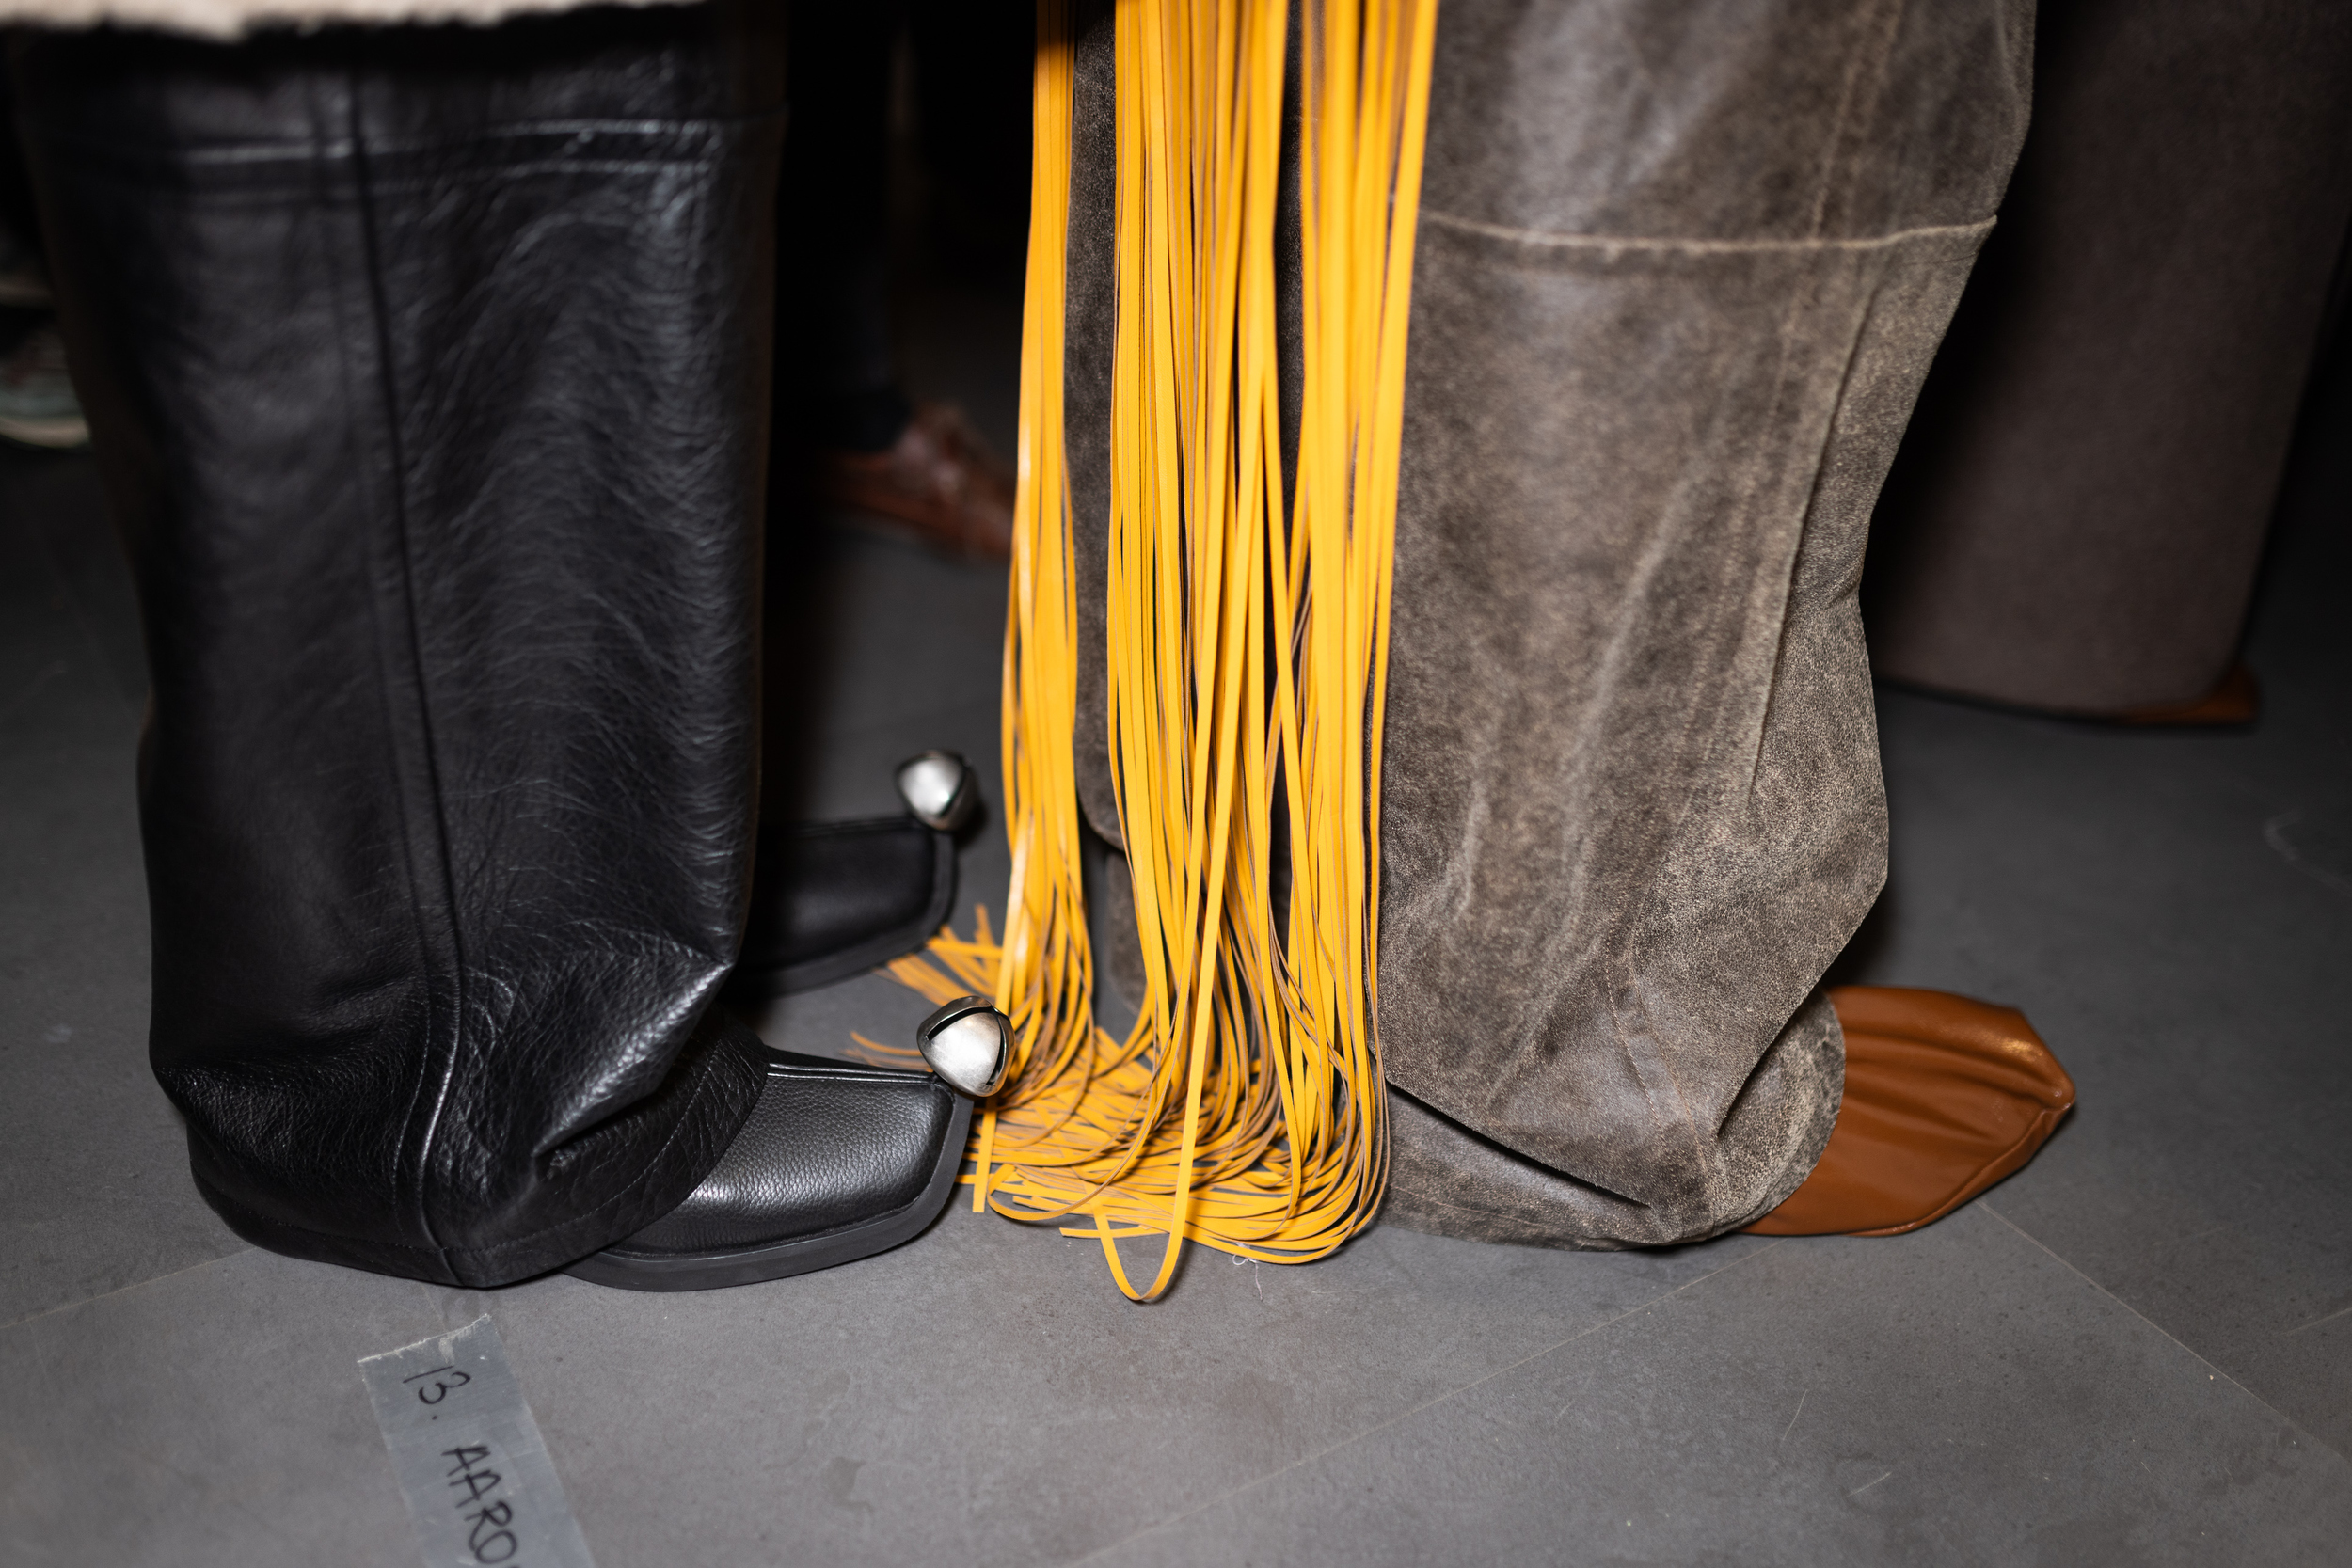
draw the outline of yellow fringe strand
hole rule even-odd
[[[1286,0],[1120,0],[1115,13],[1118,318],[1115,354],[1107,638],[1112,770],[1149,991],[1124,1041],[1095,1026],[1073,754],[1078,628],[1061,401],[1073,81],[1067,0],[1041,0],[1016,525],[1004,678],[1004,795],[1014,865],[1004,938],[941,936],[890,972],[929,997],[992,993],[1015,1028],[1012,1073],[974,1131],[974,1205],[1099,1240],[1119,1289],[1138,1302],[1157,1298],[1174,1278],[1184,1240],[1268,1262],[1324,1257],[1372,1221],[1386,1176],[1386,1105],[1375,1030],[1380,747],[1406,325],[1436,0],[1307,0],[1300,78],[1304,372],[1295,492],[1284,505],[1276,325],[1278,202],[1288,20]],[[1114,1242],[1152,1234],[1169,1239],[1150,1279],[1131,1280]],[[1284,826],[1292,880],[1279,930],[1272,878]]]

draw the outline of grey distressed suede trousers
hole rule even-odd
[[[1394,1115],[1389,1220],[1489,1241],[1594,1247],[1680,1243],[1740,1227],[1778,1205],[1811,1171],[1837,1115],[1844,1043],[1818,984],[1883,885],[1887,829],[1857,591],[1872,503],[2023,141],[2030,90],[2031,0],[1441,0],[1412,312],[1384,768],[1379,1024]],[[1104,725],[1102,602],[1112,323],[1108,22],[1082,46],[1071,276],[1070,431],[1084,611],[1078,775],[1089,821],[1116,842]]]

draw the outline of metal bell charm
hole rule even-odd
[[[984,1099],[1001,1087],[1009,1069],[1011,1039],[1009,1020],[980,996],[966,996],[951,1001],[930,1015],[917,1029],[916,1041],[919,1052],[939,1077],[956,1090],[976,1099]]]
[[[942,832],[955,832],[969,821],[977,806],[977,789],[974,773],[962,756],[948,751],[929,751],[900,764],[896,772],[896,784],[912,815],[927,826]]]

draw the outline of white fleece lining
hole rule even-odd
[[[104,24],[183,33],[218,40],[233,40],[255,28],[290,26],[306,30],[330,24],[490,24],[517,15],[574,9],[591,0],[0,0],[0,24],[24,24],[59,28],[86,28]],[[680,0],[594,0],[597,3],[641,7]]]

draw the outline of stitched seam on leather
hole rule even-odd
[[[1921,226],[1871,237],[1734,240],[1638,236],[1603,236],[1511,228],[1424,208],[1422,215],[1426,222],[1470,234],[1524,245],[1561,249],[1677,252],[1700,254],[1810,253],[1886,249],[1921,239],[1984,235],[1994,226],[1993,217],[1970,224]]]
[[[1761,756],[1781,684],[1788,645],[1795,574],[1817,527],[1832,447],[1837,438],[1840,415],[1848,408],[1855,374],[1877,303],[1884,290],[1887,264],[1882,261],[1874,267],[1866,296],[1852,308],[1847,352],[1813,461],[1813,478],[1779,583],[1780,626],[1773,641],[1771,669],[1751,747],[1748,795],[1753,800],[1760,773]],[[1847,152],[1845,181],[1849,198],[1860,162],[1850,154],[1857,149],[1854,84],[1850,81],[1834,135],[1831,163],[1824,173],[1815,210],[1815,240],[1826,219],[1834,184],[1839,178],[1837,154]],[[1779,1047],[1820,987],[1816,976],[1815,991],[1801,999],[1751,1067],[1739,1090],[1728,1098],[1712,1132],[1718,1148],[1726,1126],[1772,1052]],[[1882,41],[1871,74],[1870,113],[1883,97],[1887,72],[1901,24],[1905,0],[1893,0],[1883,26]],[[1931,232],[1947,235],[1956,229],[1982,230],[1991,227],[1989,219],[1972,226],[1925,226],[1899,232],[1907,238]],[[1863,254],[1883,254],[1887,245],[1851,248]]]
[[[1822,172],[1814,208],[1812,233],[1818,239],[1826,226],[1834,196],[1850,196],[1861,165],[1857,153],[1865,143],[1865,117],[1874,112],[1884,89],[1887,70],[1900,28],[1904,0],[1892,0],[1875,21],[1879,30],[1875,57],[1866,62],[1860,48],[1844,86],[1824,154]],[[1867,106],[1859,100],[1867,76]]]
[[[911,1081],[938,1082],[927,1072],[870,1068],[846,1063],[836,1069],[829,1062],[817,1067],[803,1067],[797,1064],[788,1065],[779,1072],[771,1071],[771,1076],[786,1076],[817,1081],[845,1081],[899,1086]]]
[[[1653,1050],[1651,1058],[1674,1092],[1679,1121],[1687,1132],[1700,1186],[1699,1196],[1711,1212],[1721,1200],[1722,1175],[1711,1129],[1704,1126],[1691,1094],[1660,1040],[1646,999],[1633,972],[1649,918],[1663,891],[1664,877],[1654,876],[1641,899],[1624,958],[1626,990],[1633,996]],[[1682,795],[1663,841],[1664,863],[1671,863],[1680,849],[1701,796],[1708,791],[1706,765],[1721,748],[1720,723],[1736,696],[1727,683],[1711,703],[1688,706],[1676,754],[1684,756],[1690,736],[1699,731],[1705,742],[1697,759],[1700,776]],[[1796,367],[1799,325],[1819,308],[1820,279],[1810,288],[1792,289],[1780,331],[1779,362],[1763,428],[1770,431],[1789,416],[1800,378]],[[1866,69],[1859,51],[1830,129],[1814,209],[1815,250],[1840,248],[1823,244],[1819,230],[1824,219],[1855,109],[1855,86]],[[1742,464],[1736,513],[1752,531],[1757,525],[1756,507],[1766,479],[1761,460]],[[1751,635],[1744,626],[1734,629],[1728,652],[1735,672]],[[1883,79],[1892,48],[1892,29],[1875,54],[1873,81]],[[1726,603],[1719,610],[1705,641],[1713,643],[1731,607]],[[1801,545],[1805,516],[1801,514],[1788,546],[1790,562]],[[1614,1014],[1618,987],[1612,986],[1609,998]],[[1707,726],[1701,731],[1701,706],[1707,710]],[[1757,543],[1751,538],[1739,541],[1753,550]],[[1748,594],[1742,594],[1739,608],[1746,610]],[[1768,1039],[1756,1059],[1772,1048]]]
[[[327,292],[332,299],[338,329],[335,343],[349,437],[356,457],[364,439],[357,414],[361,378],[352,360],[347,238],[336,232],[320,245],[329,270]],[[386,664],[384,614],[377,589],[375,509],[365,483],[356,483],[353,493],[365,533],[367,609],[377,677],[379,713],[389,740],[397,728],[390,710],[394,698]],[[413,1191],[405,1160],[428,1064],[420,1064],[408,1079],[408,1100],[400,1117],[400,1134],[393,1150],[393,1202],[396,1210],[405,1206],[432,1246],[421,1249],[403,1243],[369,1243],[437,1258],[437,1241],[424,1214],[421,1188]],[[327,165],[337,161],[327,150],[342,145],[324,134],[327,114],[315,75],[305,82],[310,133],[310,192],[314,222],[328,223],[317,214],[335,213],[338,207]],[[431,951],[429,933],[415,894],[415,853],[405,784],[395,768],[394,787],[404,801],[398,816],[402,868],[408,881],[408,911],[421,954]],[[429,971],[424,977],[425,1025],[429,1035],[436,986]]]
[[[583,1227],[623,1200],[637,1196],[633,1185],[619,1189],[593,1208],[524,1235],[507,1239],[486,1247],[459,1249],[459,1257],[493,1259],[526,1246],[542,1238],[570,1228]],[[694,1111],[709,1091],[718,1074],[712,1064],[715,1052],[733,1048],[722,1036],[706,1055],[700,1069],[699,1080],[673,1122],[660,1148],[645,1162],[644,1170],[657,1169],[694,1120]]]
[[[135,171],[255,166],[281,162],[293,172],[324,160],[340,162],[363,155],[357,134],[302,141],[230,141],[158,154],[140,144],[63,131],[46,130],[38,133],[43,147],[74,162],[108,162]],[[365,152],[376,162],[440,151],[461,153],[492,142],[593,135],[645,141],[699,142],[758,129],[764,121],[785,118],[782,110],[740,115],[700,116],[675,119],[606,120],[590,119],[526,120],[452,137],[421,137],[368,143]],[[654,165],[698,165],[707,161],[711,151],[707,145],[669,156],[580,159],[581,165],[618,161]]]
[[[1772,662],[1751,747],[1748,794],[1752,800],[1760,772],[1761,755],[1786,661],[1795,572],[1817,525],[1831,449],[1836,437],[1840,414],[1848,407],[1853,381],[1874,309],[1884,287],[1885,269],[1883,261],[1874,268],[1866,296],[1852,307],[1846,356],[1814,455],[1812,481],[1788,552],[1787,570],[1778,576],[1779,628],[1772,641]],[[1815,208],[1813,238],[1818,242],[1841,176],[1849,200],[1860,168],[1860,122],[1865,113],[1874,113],[1884,93],[1887,73],[1903,17],[1904,0],[1892,0],[1881,27],[1881,42],[1870,70],[1867,110],[1858,108],[1859,64],[1843,95]],[[1809,992],[1781,1023],[1716,1121],[1712,1132],[1718,1148],[1725,1127],[1772,1053],[1781,1045],[1811,999]],[[1981,228],[1985,226],[1928,226],[1947,231],[1954,227]],[[1863,253],[1883,253],[1886,246],[1881,244]]]
[[[449,1036],[441,1050],[440,1070],[417,1146],[416,1203],[419,1222],[426,1236],[447,1255],[433,1221],[429,1190],[441,1124],[468,1033],[465,942],[459,913],[420,629],[393,358],[369,164],[363,141],[357,71],[345,85],[355,221],[359,230],[368,326],[375,336],[377,395],[381,401],[388,475],[389,519],[397,554],[401,594],[401,627],[427,791],[431,857],[438,876],[443,934],[448,947]],[[410,810],[404,809],[404,832],[415,832]],[[413,847],[409,860],[414,903],[416,857]],[[419,1073],[420,1091],[432,1069]]]
[[[1884,290],[1885,274],[1883,268],[1873,277],[1867,295],[1852,315],[1847,352],[1814,460],[1814,477],[1799,524],[1795,544],[1789,553],[1788,577],[1781,594],[1782,610],[1780,630],[1774,641],[1772,666],[1750,753],[1748,793],[1753,798],[1760,773],[1761,755],[1781,685],[1779,678],[1786,666],[1792,619],[1789,613],[1796,573],[1815,527],[1829,469],[1829,452],[1838,435],[1839,419],[1849,406],[1854,376],[1876,306]]]

